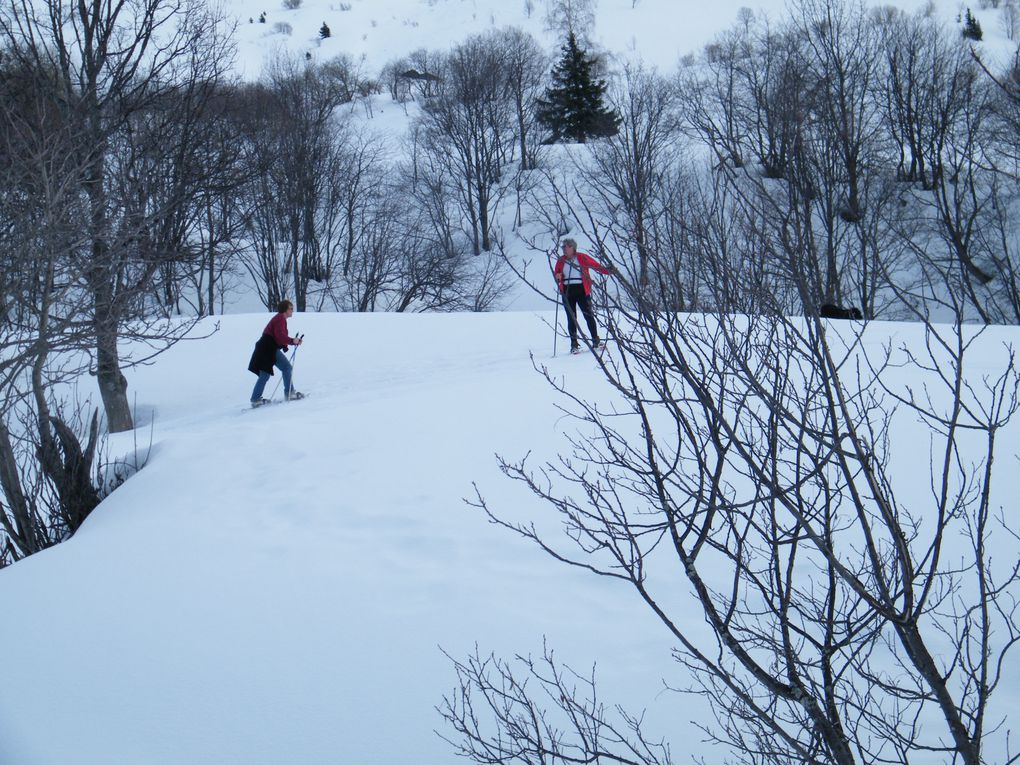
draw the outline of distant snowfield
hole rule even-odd
[[[223,0],[222,7],[229,17],[238,21],[238,71],[247,79],[258,77],[267,56],[280,48],[323,61],[344,52],[363,64],[365,76],[376,77],[385,64],[419,49],[446,50],[472,35],[515,25],[534,35],[551,52],[556,52],[564,42],[545,27],[546,0],[533,0],[534,11],[529,15],[524,0],[302,0],[298,9],[286,10],[278,0],[258,6],[239,0]],[[641,61],[664,72],[672,71],[681,57],[701,50],[713,37],[733,25],[741,8],[747,7],[776,19],[789,14],[787,0],[721,0],[709,4],[671,0],[596,0],[596,22],[591,38],[599,50],[623,61]],[[1001,36],[995,22],[997,11],[980,11],[973,7],[989,37]],[[911,11],[923,7],[925,0],[901,0],[894,5]],[[939,9],[948,21],[958,11],[955,4],[939,3]],[[330,28],[331,37],[322,41],[318,34],[324,21]],[[291,34],[274,31],[276,24],[290,25]],[[265,11],[266,24],[258,23],[259,14]]]

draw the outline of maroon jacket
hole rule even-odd
[[[290,344],[294,344],[294,339],[288,335],[287,321],[287,317],[285,313],[276,313],[270,320],[263,331],[263,335],[267,335],[273,338],[279,348],[286,352]]]
[[[278,313],[271,318],[266,326],[261,337],[256,344],[249,363],[248,370],[257,375],[263,372],[274,375],[273,368],[278,350],[287,351],[290,344],[295,343],[294,338],[289,336],[287,326],[287,317],[285,313]]]
[[[591,290],[591,281],[589,269],[593,269],[603,274],[607,274],[611,273],[610,269],[603,266],[587,254],[579,251],[575,253],[578,264],[580,267],[583,287],[586,295],[590,296]],[[561,293],[564,291],[563,272],[567,257],[561,254],[557,260],[554,269],[554,274]]]

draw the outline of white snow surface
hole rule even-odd
[[[343,52],[364,65],[365,74],[374,78],[385,65],[418,49],[446,50],[472,35],[515,25],[533,35],[553,53],[564,43],[561,33],[546,26],[547,0],[532,0],[533,11],[528,14],[526,0],[303,0],[297,9],[285,9],[279,0],[258,6],[239,0],[223,0],[221,6],[229,19],[237,21],[238,70],[245,79],[258,77],[267,57],[282,49],[323,61]],[[595,26],[586,34],[596,53],[607,54],[617,61],[639,61],[665,72],[672,71],[682,56],[698,52],[714,37],[734,24],[741,7],[778,19],[791,13],[788,0],[719,0],[708,5],[687,0],[595,0]],[[996,10],[979,11],[975,2],[972,9],[981,22],[989,39],[999,35]],[[957,3],[938,3],[940,14],[950,21],[958,11]],[[898,0],[894,5],[912,11],[925,5],[925,0]],[[325,21],[332,35],[324,40],[319,38],[319,29]],[[275,24],[290,25],[291,33],[275,31]],[[265,11],[266,24],[258,23],[259,14]]]
[[[100,505],[73,539],[0,571],[0,609],[7,617],[0,648],[8,658],[0,704],[0,762],[18,765],[157,763],[448,763],[456,759],[434,732],[441,722],[434,708],[454,683],[453,669],[439,647],[462,659],[477,641],[482,652],[541,652],[543,635],[583,670],[601,658],[604,687],[640,709],[654,700],[670,645],[623,589],[571,572],[494,526],[464,502],[474,482],[504,514],[535,502],[498,472],[494,451],[516,459],[530,450],[552,453],[564,421],[548,385],[533,369],[529,353],[595,396],[608,393],[591,356],[552,356],[552,330],[534,313],[478,315],[318,314],[294,316],[289,327],[308,335],[296,358],[295,383],[309,398],[254,411],[244,409],[255,377],[244,369],[267,314],[219,318],[220,330],[207,339],[182,343],[130,377],[140,411],[155,411],[150,462]],[[150,427],[113,441],[114,453],[149,445]]]
[[[101,504],[72,539],[0,571],[0,609],[7,617],[0,644],[6,663],[0,705],[0,762],[14,765],[366,763],[439,765],[459,761],[435,732],[444,728],[435,708],[456,680],[445,651],[462,660],[477,644],[483,654],[541,653],[543,638],[561,659],[583,673],[595,663],[602,700],[649,711],[649,733],[668,737],[677,763],[694,754],[719,759],[688,721],[705,709],[661,688],[684,685],[667,635],[625,585],[566,568],[497,526],[464,502],[477,487],[501,516],[556,523],[524,488],[500,475],[494,454],[547,460],[566,448],[564,435],[578,426],[557,407],[565,403],[534,368],[543,365],[573,393],[607,405],[615,395],[590,354],[552,356],[551,313],[508,312],[488,314],[299,314],[290,320],[290,331],[308,334],[296,357],[295,383],[309,398],[253,411],[245,407],[254,378],[244,367],[268,314],[236,315],[203,321],[195,332],[212,336],[183,342],[131,375],[131,391],[153,423],[111,440],[112,455],[152,445],[148,464]],[[893,433],[892,458],[924,502],[928,470],[916,462],[921,433],[908,423]],[[972,357],[976,374],[1000,369],[1015,328],[990,329]],[[923,342],[921,326],[872,323],[866,347]],[[1015,422],[998,435],[1004,455],[1016,452],[1019,428]],[[697,609],[690,607],[685,629],[694,634],[705,629]],[[1008,710],[1019,689],[1014,678],[999,693]],[[685,589],[667,581],[666,599],[675,605]],[[1016,482],[1008,481],[999,488],[1008,502]],[[1008,558],[1016,543],[1000,534]]]

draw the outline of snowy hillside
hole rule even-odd
[[[639,707],[651,703],[668,642],[621,592],[567,571],[496,529],[463,503],[474,480],[507,511],[524,499],[498,473],[492,453],[551,452],[562,421],[547,386],[531,367],[530,350],[579,389],[605,395],[590,356],[551,358],[551,332],[541,319],[530,315],[312,315],[293,318],[292,329],[308,333],[296,363],[296,383],[308,400],[258,411],[241,411],[254,378],[243,369],[264,316],[229,316],[211,339],[181,344],[135,377],[139,407],[156,411],[150,463],[109,498],[71,541],[21,562],[0,574],[0,609],[9,616],[1,637],[4,652],[19,659],[8,667],[0,707],[0,762],[33,765],[121,763],[423,763],[451,762],[449,747],[432,732],[441,722],[434,710],[453,680],[440,646],[460,657],[478,641],[484,650],[540,652],[543,634],[584,665],[612,656],[603,679]],[[113,448],[131,451],[134,437],[125,435]]]
[[[225,301],[228,315],[202,320],[194,335],[146,365],[125,369],[140,427],[109,438],[107,456],[143,454],[146,466],[103,501],[72,539],[0,570],[0,609],[7,618],[0,640],[6,659],[0,706],[0,765],[318,765],[445,765],[456,762],[437,708],[456,681],[450,656],[541,654],[544,642],[582,674],[594,665],[605,703],[648,710],[648,734],[671,741],[674,762],[723,760],[691,718],[709,720],[707,706],[662,688],[686,686],[689,677],[671,658],[677,642],[623,584],[561,565],[501,528],[465,502],[477,489],[502,516],[558,524],[532,494],[500,473],[495,455],[550,461],[567,448],[564,436],[578,426],[562,410],[563,401],[534,367],[545,367],[574,394],[609,406],[619,401],[590,354],[554,356],[549,300],[516,283],[504,305],[542,310],[462,314],[296,314],[289,326],[308,340],[296,356],[296,386],[308,399],[254,411],[246,407],[254,378],[244,367],[267,317],[257,299],[240,285]],[[257,79],[268,59],[282,49],[320,61],[348,53],[370,78],[389,62],[419,48],[445,49],[470,35],[516,24],[554,53],[561,41],[545,26],[543,0],[304,0],[293,9],[223,0],[224,13],[237,20],[237,74]],[[615,61],[641,60],[666,72],[733,23],[743,5],[777,17],[787,12],[783,1],[726,0],[709,6],[668,0],[599,0],[592,45]],[[394,103],[385,92],[349,110],[391,159],[399,157],[416,105]],[[913,422],[889,435],[891,463],[919,497],[930,490],[926,448]],[[1003,347],[1018,340],[1015,327],[997,327],[976,346],[972,368],[995,379],[1003,370]],[[911,348],[925,347],[922,326],[872,322],[863,348],[877,352],[893,339]],[[996,696],[994,725],[1020,697],[1015,660]],[[976,8],[990,50],[1011,51],[993,10]],[[512,257],[535,256],[517,240],[509,204],[496,214]],[[1014,422],[996,435],[1000,455],[1020,452],[1020,425]],[[679,627],[691,634],[706,633],[704,614],[691,607]],[[1016,481],[999,483],[993,508],[1009,512]],[[686,582],[658,581],[684,606]],[[961,8],[939,0],[938,15],[951,24]],[[1003,534],[995,539],[1011,560],[1017,540]],[[905,389],[915,382],[911,368],[898,381]],[[332,36],[318,38],[324,22]]]
[[[241,70],[246,77],[257,75],[266,52],[277,46],[323,59],[345,52],[364,64],[368,74],[374,75],[389,61],[421,48],[443,50],[471,35],[511,25],[525,29],[553,49],[562,43],[544,28],[545,2],[535,1],[530,15],[525,0],[346,0],[303,0],[297,9],[285,9],[281,2],[259,6],[228,0],[223,7],[239,21],[238,35]],[[600,0],[593,39],[607,51],[617,55],[641,59],[660,68],[671,69],[680,56],[698,49],[711,37],[734,22],[738,8],[749,4],[738,0],[714,4],[710,10],[669,0]],[[331,28],[331,38],[321,41],[318,32],[324,22]],[[781,11],[784,3],[769,0],[768,11]],[[274,29],[276,24],[290,25],[291,34]],[[260,24],[258,18],[263,11],[267,22]]]
[[[267,56],[280,48],[322,60],[345,52],[363,64],[365,75],[374,76],[388,62],[418,49],[444,50],[472,35],[512,25],[531,33],[551,51],[557,50],[563,41],[545,27],[545,0],[382,0],[302,0],[297,9],[287,9],[279,2],[257,6],[232,0],[224,0],[224,11],[238,22],[239,71],[247,78],[257,77]],[[592,42],[619,61],[642,61],[663,71],[672,71],[681,56],[699,52],[713,37],[734,24],[739,10],[744,7],[778,18],[788,11],[783,0],[727,0],[707,5],[670,0],[598,0]],[[996,36],[995,11],[979,12],[975,9],[992,38]],[[941,3],[938,10],[948,20],[958,12],[955,4]],[[905,0],[894,4],[912,11],[925,5],[919,0]],[[326,22],[332,34],[326,41],[319,38],[319,29]],[[276,29],[276,24],[289,25],[290,33]],[[260,24],[258,18],[263,11],[267,22]]]
[[[533,367],[531,355],[574,393],[607,403],[614,397],[589,354],[552,357],[549,315],[501,313],[482,315],[299,315],[290,324],[308,336],[297,357],[295,383],[309,398],[256,411],[243,409],[253,378],[243,368],[265,315],[227,316],[211,338],[180,344],[134,378],[139,409],[155,412],[150,462],[98,508],[72,540],[22,561],[0,573],[0,609],[8,616],[0,643],[9,660],[0,702],[0,762],[31,765],[123,763],[170,764],[450,763],[456,760],[434,730],[443,728],[435,708],[455,680],[442,648],[461,658],[477,643],[482,653],[540,653],[544,636],[558,656],[583,671],[597,661],[602,697],[635,710],[650,706],[650,732],[672,740],[677,763],[696,751],[711,755],[688,724],[692,709],[684,697],[661,692],[661,680],[678,682],[668,637],[624,586],[566,569],[486,521],[463,502],[476,482],[489,501],[510,517],[539,517],[534,499],[498,473],[493,455],[550,457],[563,448],[562,434],[576,426],[555,406],[561,402]],[[891,336],[919,345],[920,327],[875,324],[868,344],[877,348]],[[145,428],[113,441],[114,454],[149,445]],[[913,438],[902,435],[893,455],[910,472]],[[989,363],[1013,330],[988,335]],[[685,630],[701,630],[702,618],[692,609]],[[1016,424],[998,436],[1006,444],[1018,442]],[[1018,691],[1014,678],[1004,690],[1006,700]]]
[[[236,71],[247,80],[259,79],[269,64],[282,54],[324,62],[338,56],[349,56],[360,77],[377,81],[385,66],[419,50],[442,52],[472,36],[514,25],[533,35],[547,54],[555,55],[564,41],[546,22],[546,0],[503,2],[499,0],[291,0],[258,6],[227,0],[221,6],[229,23],[236,22]],[[710,41],[736,24],[741,8],[779,23],[790,18],[791,8],[779,0],[749,3],[742,0],[727,0],[708,7],[682,4],[672,0],[599,0],[590,36],[592,50],[608,62],[609,71],[619,74],[626,63],[640,62],[671,77],[682,57],[699,54]],[[415,102],[397,103],[385,92],[345,108],[344,113],[395,164],[409,152],[410,125],[419,112]],[[516,227],[514,206],[508,195],[493,211],[495,229],[502,234],[510,260],[519,266],[536,256],[521,238],[541,238],[545,233],[534,228],[535,221],[526,220]],[[1008,61],[1016,45],[1006,39],[999,8],[980,9],[976,3],[973,12],[983,25],[986,37],[978,47],[990,60]],[[499,305],[514,311],[546,308],[546,300],[517,285],[502,295]],[[226,312],[256,311],[263,307],[253,289],[234,289],[223,301]],[[951,28],[958,27],[962,4],[936,1],[933,14]],[[545,159],[549,168],[567,159],[561,147],[551,147]],[[930,5],[920,0],[904,0],[894,5],[912,11]],[[571,231],[579,237],[582,251],[598,246],[581,232]],[[331,36],[322,40],[319,33],[325,23]],[[543,262],[531,271],[546,269]]]

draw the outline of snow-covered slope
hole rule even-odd
[[[366,763],[451,763],[450,748],[432,732],[440,721],[434,709],[454,680],[440,646],[461,657],[478,641],[483,651],[540,651],[542,636],[585,666],[612,657],[603,680],[637,707],[650,704],[669,644],[623,591],[566,571],[492,526],[463,502],[475,481],[503,512],[532,501],[498,473],[493,454],[552,453],[562,421],[548,386],[531,367],[530,351],[579,390],[606,396],[590,356],[550,358],[552,331],[532,313],[485,315],[301,315],[291,320],[291,330],[308,333],[296,361],[296,382],[309,399],[256,411],[243,409],[254,380],[244,366],[266,316],[228,316],[211,339],[181,344],[131,379],[141,409],[155,408],[154,444],[149,464],[104,502],[72,540],[0,572],[0,611],[6,615],[0,650],[7,660],[0,704],[0,762],[20,765]],[[114,451],[134,449],[133,435],[113,444]]]
[[[301,315],[291,325],[309,337],[298,356],[297,381],[309,400],[254,412],[242,410],[254,378],[243,369],[266,315],[219,318],[221,329],[209,339],[185,343],[129,376],[140,410],[156,412],[149,464],[104,502],[72,540],[0,572],[4,682],[0,703],[0,763],[22,765],[364,763],[436,765],[456,761],[434,731],[440,720],[433,708],[455,680],[440,646],[461,657],[474,646],[504,654],[541,650],[542,636],[578,669],[597,661],[604,697],[635,709],[654,704],[670,725],[651,729],[685,745],[702,738],[688,726],[684,700],[655,697],[670,666],[668,639],[623,587],[567,570],[490,525],[463,501],[475,483],[504,512],[530,514],[534,500],[499,474],[493,454],[551,456],[562,445],[556,435],[567,427],[550,389],[532,368],[531,353],[574,389],[600,398],[611,395],[588,356],[551,358],[550,315],[508,313],[484,315]],[[238,18],[239,72],[253,78],[276,45],[322,58],[349,52],[372,76],[388,61],[418,48],[444,48],[468,35],[508,24],[521,25],[554,51],[558,43],[543,25],[541,0],[529,18],[522,0],[305,0],[297,10],[225,0],[225,10]],[[669,0],[600,0],[594,39],[603,50],[667,68],[732,23],[743,0],[700,5]],[[388,134],[399,136],[406,118],[397,106],[373,112]],[[148,446],[148,430],[112,442],[115,453]],[[989,36],[998,35],[994,12],[976,10]],[[767,0],[764,10],[780,16],[786,2]],[[330,40],[317,40],[323,20],[332,28]],[[292,35],[272,32],[277,22],[291,24]]]
[[[324,59],[343,53],[364,64],[364,74],[375,77],[385,64],[419,49],[444,50],[473,34],[512,25],[530,32],[553,53],[563,42],[545,23],[547,0],[395,0],[302,0],[297,9],[286,9],[280,0],[258,6],[239,0],[224,0],[222,7],[229,18],[238,20],[238,70],[246,77],[257,77],[267,56],[281,49]],[[663,71],[672,71],[681,56],[699,52],[714,36],[733,25],[743,6],[778,19],[790,12],[787,0],[722,0],[708,5],[680,0],[597,0],[595,25],[590,37],[600,51],[623,60],[640,60]],[[974,9],[991,38],[999,34],[995,10],[979,11],[976,3]],[[948,20],[957,13],[956,3],[938,3],[940,13]],[[901,0],[893,4],[911,11],[924,6],[923,0]],[[326,41],[319,38],[319,29],[325,21],[332,34]],[[291,33],[277,31],[277,24],[289,25]],[[266,21],[259,24],[260,13],[264,12]]]
[[[473,34],[512,25],[530,32],[553,49],[563,43],[545,29],[545,0],[536,0],[529,16],[525,0],[387,0],[303,0],[297,9],[285,9],[280,1],[256,7],[238,0],[227,0],[223,7],[231,17],[237,17],[240,67],[245,76],[256,76],[267,52],[281,46],[302,55],[310,51],[315,58],[328,58],[344,52],[365,65],[366,73],[373,77],[386,63],[418,49],[443,50]],[[748,4],[739,0],[725,0],[707,9],[675,0],[600,0],[593,40],[612,54],[639,56],[649,63],[671,69],[679,56],[692,51],[733,22],[740,7]],[[331,38],[320,40],[318,31],[324,22],[330,27]],[[784,4],[778,0],[767,0],[772,10],[780,10]],[[277,31],[277,25],[290,25],[291,33]],[[259,16],[264,10],[266,22],[259,24]]]
[[[487,521],[464,501],[477,485],[493,507],[508,517],[548,519],[532,496],[499,473],[493,453],[546,460],[565,448],[563,433],[577,426],[556,405],[564,403],[533,367],[542,364],[573,393],[606,404],[615,396],[590,354],[552,356],[551,314],[507,313],[485,314],[308,314],[291,319],[291,329],[308,335],[296,358],[296,382],[308,399],[258,410],[244,408],[254,379],[244,368],[266,314],[219,318],[220,330],[207,339],[184,342],[132,376],[140,410],[155,412],[150,462],[105,501],[71,540],[0,571],[0,653],[6,658],[0,706],[0,762],[21,765],[365,763],[438,765],[457,761],[434,730],[442,725],[435,708],[456,678],[440,647],[462,659],[477,642],[482,653],[540,653],[544,636],[560,659],[582,670],[598,661],[601,698],[636,710],[652,706],[648,733],[667,736],[680,763],[688,753],[717,758],[687,721],[698,712],[685,697],[661,693],[662,681],[685,685],[665,634],[625,586],[562,567]],[[918,437],[910,416],[892,436],[893,468],[916,478],[919,497],[927,491],[927,471],[915,469]],[[975,370],[998,369],[1014,328],[990,329],[971,357]],[[864,345],[878,349],[889,341],[923,346],[922,326],[872,323]],[[1013,423],[996,437],[1004,454],[1020,446],[1020,425]],[[148,445],[147,430],[113,441],[114,454]],[[686,632],[704,629],[696,609],[690,609]],[[1020,688],[1014,678],[1001,689],[1006,703]]]
[[[378,78],[385,65],[419,50],[446,51],[469,36],[513,25],[533,34],[548,54],[556,55],[562,43],[562,32],[550,28],[546,22],[547,0],[302,0],[287,0],[298,8],[285,9],[283,0],[256,6],[236,0],[222,0],[224,17],[238,25],[234,36],[237,46],[236,71],[245,79],[259,78],[267,64],[282,53],[323,62],[341,54],[350,56],[366,79]],[[620,72],[625,63],[639,61],[667,75],[675,73],[680,57],[699,53],[715,36],[735,25],[740,9],[747,7],[757,16],[782,21],[797,9],[786,0],[725,0],[708,5],[667,0],[596,0],[595,24],[589,35],[595,52],[609,61],[609,72]],[[345,108],[345,115],[383,148],[383,155],[396,162],[408,152],[407,135],[418,108],[412,103],[398,104],[385,92]],[[527,219],[519,229],[513,224],[517,213],[509,193],[493,211],[495,229],[501,233],[508,257],[519,266],[536,256],[520,239],[548,236]],[[1009,61],[1016,46],[1005,38],[998,8],[972,9],[985,28],[985,41],[978,46],[992,60]],[[541,308],[545,301],[519,285],[504,295],[499,307],[515,310]],[[225,300],[227,312],[256,311],[262,306],[252,289],[238,289]],[[933,12],[948,25],[956,24],[962,7],[947,0],[935,0]],[[899,0],[894,4],[911,12],[929,4],[927,0]],[[557,146],[543,160],[549,168],[565,156]],[[583,251],[596,246],[580,231],[572,230]],[[324,22],[330,27],[331,37],[320,40],[319,31]],[[547,266],[539,262],[531,273],[544,272]]]

